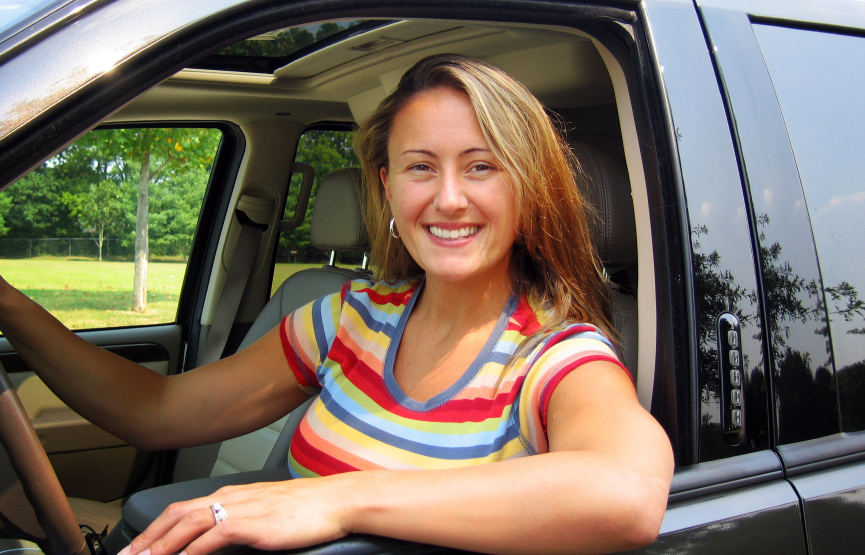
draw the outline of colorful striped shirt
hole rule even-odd
[[[341,293],[330,295],[306,305],[285,318],[281,325],[282,344],[291,369],[302,388],[318,395],[301,421],[290,445],[288,465],[293,477],[307,477],[370,469],[436,469],[474,465],[547,452],[546,410],[555,386],[572,370],[590,361],[609,361],[622,367],[609,340],[592,324],[574,324],[545,338],[526,356],[505,367],[522,340],[538,330],[546,312],[523,297],[512,296],[478,357],[452,386],[423,403],[406,396],[392,374],[396,352],[422,282],[392,284],[355,281],[346,284]]]

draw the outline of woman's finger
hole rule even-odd
[[[208,498],[173,503],[143,531],[134,539],[128,547],[121,551],[117,555],[137,555],[150,547],[151,552],[166,553],[172,553],[178,551],[166,551],[165,540],[166,535],[190,514],[198,510],[204,509],[209,512],[214,523],[213,517],[208,502],[212,503]],[[203,522],[203,518],[198,520]]]
[[[211,553],[230,544],[240,544],[251,545],[261,538],[255,531],[253,519],[237,518],[224,521],[215,526],[190,543],[180,555],[203,555]]]
[[[210,507],[194,509],[189,512],[160,539],[150,545],[151,555],[170,555],[181,550],[196,538],[206,533],[217,526],[213,512]],[[224,525],[224,520],[219,526]]]

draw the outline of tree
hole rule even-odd
[[[12,200],[11,196],[7,194],[2,194],[4,195],[0,195],[0,237],[4,236],[8,231],[9,227],[6,227],[6,218],[11,208],[12,204]]]
[[[151,187],[151,215],[150,244],[152,253],[157,256],[180,256],[186,261],[198,221],[202,203],[209,176],[207,168],[196,168],[183,175],[170,179],[158,180]]]
[[[98,178],[88,165],[73,172],[70,168],[64,168],[58,155],[8,187],[0,197],[7,198],[10,205],[5,217],[5,225],[8,229],[8,236],[16,238],[69,237],[78,236],[79,232],[76,220],[71,214],[69,206],[59,201],[65,192],[76,194],[82,191],[82,184],[92,183]]]
[[[94,233],[98,249],[98,261],[102,261],[103,246],[106,232],[113,229],[120,223],[124,213],[123,208],[123,192],[121,186],[117,182],[109,180],[103,180],[91,185],[86,192],[75,194],[64,191],[62,201],[70,207],[70,211],[73,216],[77,217],[83,229]]]
[[[132,311],[138,312],[146,311],[147,266],[149,255],[149,190],[151,182],[169,175],[178,176],[194,168],[206,167],[212,164],[221,134],[214,129],[178,128],[132,128],[94,131],[78,141],[77,145],[97,161],[97,166],[108,168],[116,166],[116,170],[125,175],[131,175],[130,169],[137,168],[137,200],[134,257],[135,262]]]

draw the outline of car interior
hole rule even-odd
[[[404,70],[429,54],[452,52],[480,58],[502,69],[526,85],[542,101],[565,134],[579,167],[584,191],[595,211],[591,219],[593,237],[610,281],[613,315],[624,361],[634,377],[641,404],[651,408],[656,360],[655,274],[646,180],[628,84],[621,65],[599,39],[570,27],[419,19],[366,21],[286,57],[255,66],[229,55],[221,66],[213,55],[175,74],[113,114],[103,123],[113,125],[170,122],[228,123],[242,135],[244,148],[235,180],[223,185],[231,189],[230,215],[239,207],[255,223],[268,225],[258,238],[246,288],[241,295],[234,323],[247,332],[239,347],[243,348],[277,324],[283,316],[313,299],[339,290],[345,280],[371,277],[370,269],[328,265],[294,274],[271,295],[274,255],[281,230],[289,228],[282,217],[292,173],[307,170],[294,163],[294,154],[303,131],[317,125],[358,125],[395,87]],[[302,407],[266,428],[220,444],[181,450],[174,465],[173,482],[283,466],[292,431],[306,406]],[[359,211],[358,191],[359,171],[353,167],[322,176],[312,217],[311,240],[316,247],[333,254],[332,263],[345,253],[364,253],[367,241]],[[232,261],[237,253],[243,224],[237,216],[224,222],[200,320],[203,333],[197,349],[200,358],[227,292]],[[71,502],[80,522],[101,528],[104,521],[118,522],[122,499],[109,503],[75,497]],[[154,370],[173,371],[165,361],[153,360]]]

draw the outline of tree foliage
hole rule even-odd
[[[292,27],[267,36],[267,38],[257,37],[234,44],[220,51],[218,55],[252,56],[267,57],[282,57],[291,54],[339,32],[351,26],[350,22],[341,24],[332,22],[328,22],[320,25],[314,33],[304,27]]]
[[[98,253],[98,260],[102,261],[103,246],[106,233],[112,231],[122,223],[124,214],[124,197],[122,184],[109,180],[102,180],[95,184],[91,184],[87,190],[80,193],[74,194],[67,191],[63,193],[62,200],[70,209],[70,214],[77,218],[83,230],[93,234],[97,243]]]

